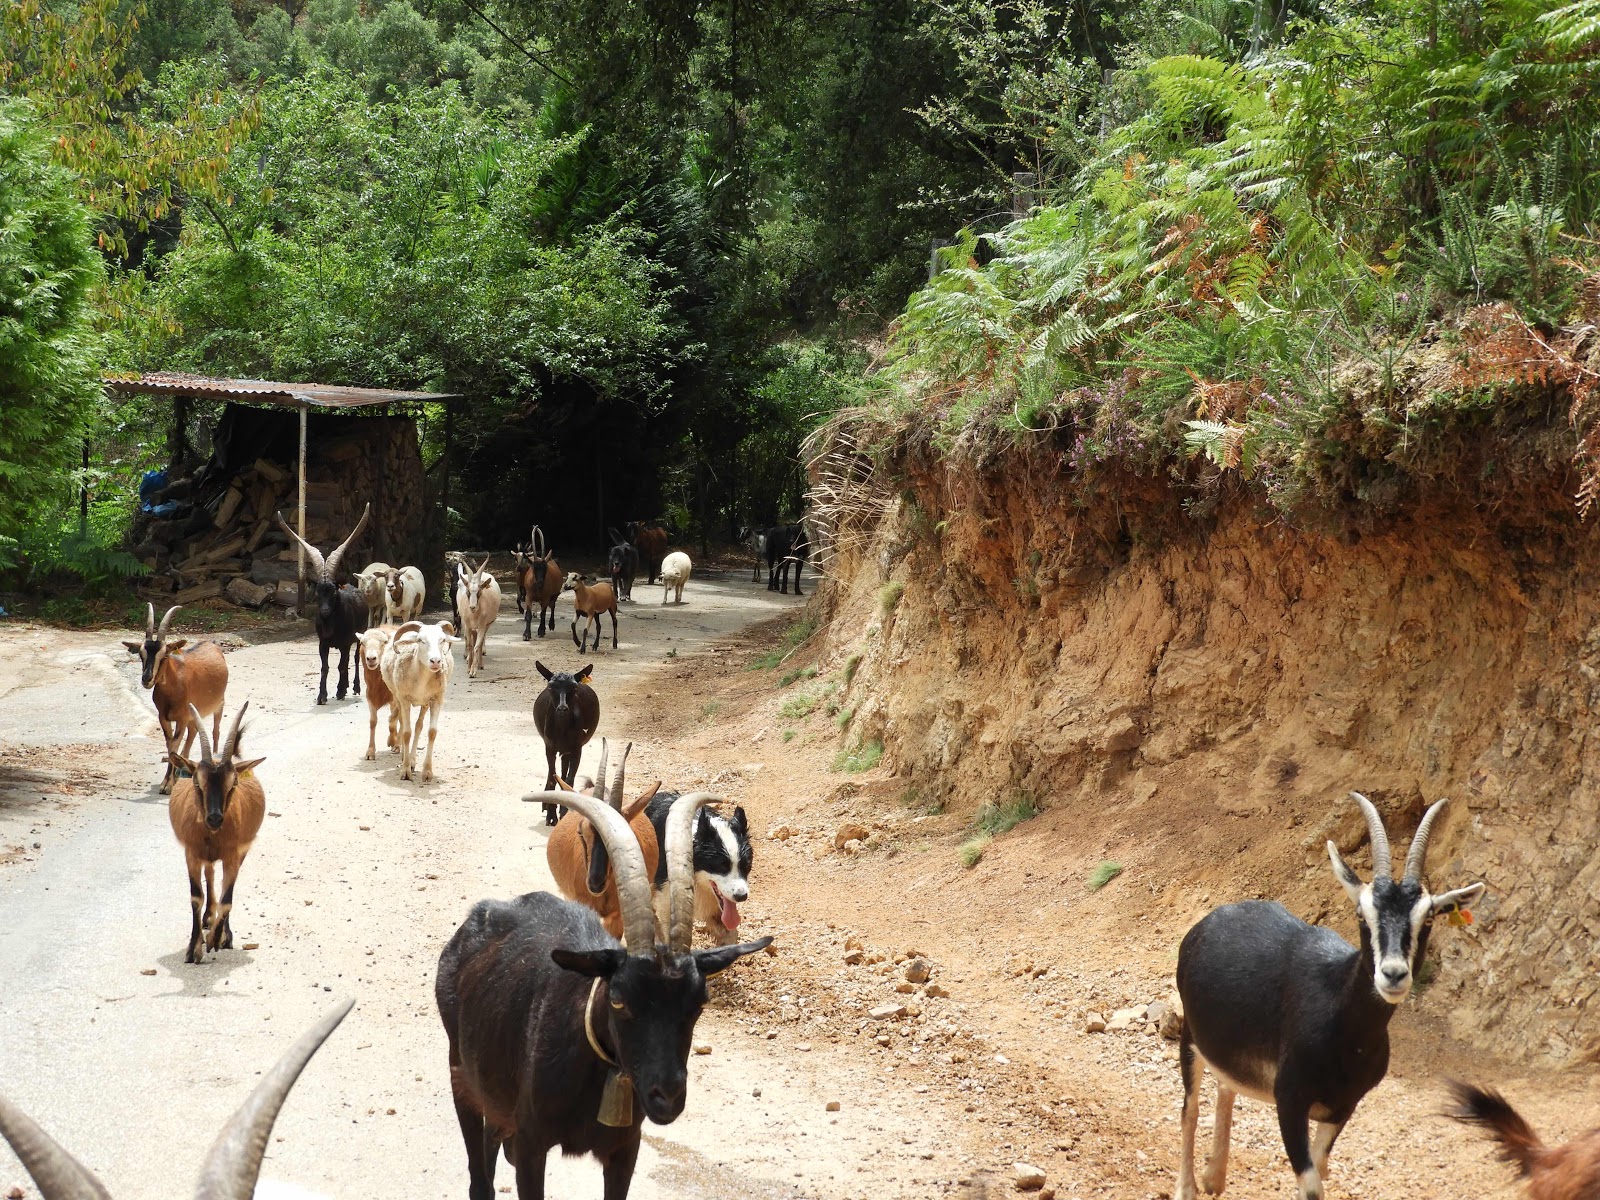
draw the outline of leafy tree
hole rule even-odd
[[[0,536],[14,536],[23,524],[38,516],[38,505],[60,496],[77,460],[87,417],[101,389],[90,298],[103,273],[90,236],[90,218],[68,173],[50,162],[48,141],[26,103],[0,100],[0,231],[0,384]]]

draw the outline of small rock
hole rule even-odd
[[[1037,1166],[1023,1162],[1013,1163],[1014,1179],[1017,1189],[1027,1191],[1039,1190],[1043,1187],[1046,1177],[1045,1172]]]
[[[708,1055],[712,1052],[712,1048],[711,1044],[703,1042],[698,1042],[693,1045],[693,1050],[696,1055]]]
[[[862,841],[858,839],[850,839],[845,842],[842,848],[843,852],[850,855],[855,855],[859,853],[862,847]]]
[[[787,824],[780,824],[769,835],[772,840],[785,841],[797,835],[797,831],[791,826]]]
[[[918,957],[912,959],[906,964],[904,976],[907,981],[914,984],[926,983],[931,976],[931,966],[925,958]]]
[[[843,962],[847,965],[859,965],[864,961],[865,955],[863,951],[859,950],[850,950],[845,954]]]
[[[924,993],[927,996],[933,998],[947,998],[950,994],[944,987],[937,983],[929,983],[926,987]]]
[[[752,1089],[752,1096],[759,1099],[762,1095],[762,1088],[758,1086]]]
[[[998,1053],[993,1056],[993,1061],[1001,1065],[1008,1065],[1010,1062],[1009,1058],[1002,1054]]]
[[[828,1101],[825,1106],[825,1111],[830,1112],[837,1112],[841,1110],[841,1105],[839,1101],[834,1100],[832,1101]]]
[[[358,827],[359,831],[370,831],[372,826],[368,825],[359,825]]]
[[[913,994],[916,990],[916,984],[903,981],[895,985],[895,992],[901,994]]]
[[[874,1020],[894,1019],[906,1014],[907,1010],[903,1004],[893,1003],[887,1003],[873,1008],[869,1012],[869,1017]]]
[[[795,1050],[802,1052],[810,1052],[813,1046],[808,1042],[801,1042],[796,1045]]]
[[[251,950],[255,950],[259,948],[259,943],[255,942],[247,942],[242,944],[242,949],[247,951]]]
[[[156,969],[141,969],[140,974],[143,976],[154,976],[158,973]]]
[[[13,1186],[7,1193],[7,1200],[23,1200],[24,1193],[20,1186]]]
[[[1106,1032],[1107,1024],[1104,1018],[1098,1013],[1092,1012],[1087,1015],[1084,1032],[1092,1034]]]
[[[846,951],[864,951],[864,944],[858,937],[852,936],[846,939],[845,945]]]
[[[886,1034],[880,1034],[874,1039],[879,1046],[888,1047],[891,1043],[891,1037]]]
[[[1146,1006],[1141,1005],[1131,1008],[1116,1010],[1106,1024],[1107,1031],[1113,1032],[1126,1030],[1139,1023],[1143,1023],[1146,1016]]]
[[[846,823],[837,828],[833,841],[835,849],[843,849],[846,843],[852,840],[863,841],[868,837],[871,831],[865,826],[855,823]]]

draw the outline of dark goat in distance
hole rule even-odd
[[[803,523],[770,527],[763,534],[768,571],[768,589],[787,594],[789,568],[793,566],[795,573],[795,595],[802,595],[801,578],[809,550],[809,542]]]
[[[558,775],[556,765],[557,755],[561,760],[560,779],[570,786],[575,780],[583,746],[592,738],[600,720],[600,705],[597,694],[589,684],[593,667],[591,663],[575,673],[553,672],[536,660],[535,667],[547,683],[534,702],[533,715],[536,728],[544,741],[547,759],[546,793],[555,790]],[[544,809],[546,825],[554,826],[560,817],[557,803],[546,803]]]
[[[519,551],[517,568],[519,609],[524,615],[524,641],[531,641],[534,605],[539,607],[539,637],[545,637],[547,628],[553,630],[556,602],[563,589],[564,576],[552,552],[545,551],[542,531],[534,525],[528,545]]]
[[[468,1160],[470,1200],[493,1200],[495,1172],[502,1146],[514,1165],[518,1200],[542,1200],[547,1156],[555,1148],[568,1155],[592,1154],[602,1163],[605,1200],[627,1200],[646,1116],[664,1126],[679,1117],[687,1099],[687,1062],[696,1022],[707,1000],[706,978],[769,944],[772,939],[694,952],[689,943],[692,915],[691,829],[698,807],[715,799],[703,793],[683,797],[673,810],[665,853],[671,866],[671,918],[663,940],[658,937],[641,850],[623,817],[596,797],[545,792],[523,799],[568,804],[592,823],[612,855],[628,949],[607,933],[593,910],[542,892],[477,903],[440,956],[435,995],[448,1040],[452,1091]]]
[[[613,528],[607,530],[612,543],[608,553],[608,572],[618,602],[631,602],[631,590],[637,575],[639,566],[639,553],[636,547]]]
[[[302,1035],[263,1078],[229,1120],[208,1151],[194,1195],[196,1200],[250,1200],[255,1195],[261,1164],[278,1113],[306,1063],[349,1012],[355,1001],[347,1001],[333,1009]],[[44,1200],[109,1200],[109,1194],[98,1179],[20,1110],[0,1096],[0,1131],[36,1184]]]
[[[1527,1200],[1597,1200],[1600,1196],[1600,1127],[1551,1149],[1499,1092],[1452,1080],[1448,1084],[1458,1106],[1448,1114],[1461,1122],[1482,1127],[1499,1145],[1499,1158],[1518,1167],[1518,1176],[1526,1180]]]
[[[654,584],[659,574],[662,561],[668,552],[669,534],[658,522],[632,521],[626,525],[628,539],[638,552],[640,563],[647,572],[647,584]]]
[[[316,607],[315,628],[318,635],[321,670],[317,704],[326,704],[330,649],[338,648],[340,655],[337,699],[344,700],[350,683],[349,662],[351,650],[368,625],[368,605],[359,590],[351,586],[340,587],[337,578],[344,554],[365,528],[370,515],[370,501],[354,530],[325,560],[321,553],[298,536],[285,520],[281,512],[277,514],[280,525],[306,551],[318,576],[314,589]],[[354,681],[354,694],[360,696],[360,672],[358,668]]]

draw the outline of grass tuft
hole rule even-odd
[[[1037,816],[1040,809],[1034,797],[1027,793],[1019,793],[1010,800],[985,804],[978,811],[974,820],[974,827],[992,837],[1008,832],[1018,824]]]
[[[876,767],[882,759],[884,748],[882,741],[874,739],[848,751],[840,751],[835,757],[833,764],[833,771],[848,773],[860,773]]]
[[[779,710],[779,716],[789,720],[800,720],[810,715],[818,706],[820,701],[818,697],[809,693],[801,693],[791,697],[783,703]]]
[[[792,741],[796,735],[796,731],[793,729],[785,729],[782,734],[782,741],[785,743]]]
[[[898,581],[885,584],[879,591],[879,607],[880,615],[886,619],[896,608],[904,592],[904,584]]]
[[[959,853],[960,861],[965,868],[970,869],[976,866],[982,859],[992,839],[989,835],[981,834],[964,842],[960,848]]]
[[[844,665],[842,673],[844,685],[848,687],[853,680],[862,660],[862,654],[857,653],[849,656]]]
[[[1098,891],[1122,873],[1125,868],[1119,863],[1110,860],[1099,863],[1090,876],[1087,885],[1089,891]]]
[[[782,688],[789,686],[798,680],[812,679],[819,674],[815,665],[788,671],[780,678],[778,686]]]
[[[842,731],[848,726],[854,715],[854,707],[848,707],[838,711],[834,718],[836,727]]]

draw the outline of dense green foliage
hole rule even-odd
[[[18,530],[70,491],[71,468],[76,465],[87,420],[99,391],[91,291],[101,277],[101,266],[92,246],[89,214],[75,196],[71,176],[51,164],[43,134],[26,103],[0,101],[0,330],[0,568],[16,559]]]
[[[1566,6],[1518,0],[1459,11],[1393,0],[1341,6],[1259,54],[1223,58],[1186,54],[1151,60],[1120,87],[1139,97],[1136,117],[1113,129],[1054,204],[984,240],[968,233],[936,280],[910,302],[895,337],[896,366],[920,405],[931,400],[949,439],[1052,429],[1070,438],[1072,466],[1114,461],[1148,470],[1188,452],[1250,476],[1281,509],[1340,498],[1387,502],[1461,450],[1451,436],[1476,428],[1550,422],[1552,393],[1565,388],[1583,423],[1594,378],[1562,325],[1580,317],[1581,284],[1597,267],[1593,249],[1600,204],[1600,99],[1588,84],[1600,46],[1600,11],[1588,0]]]

